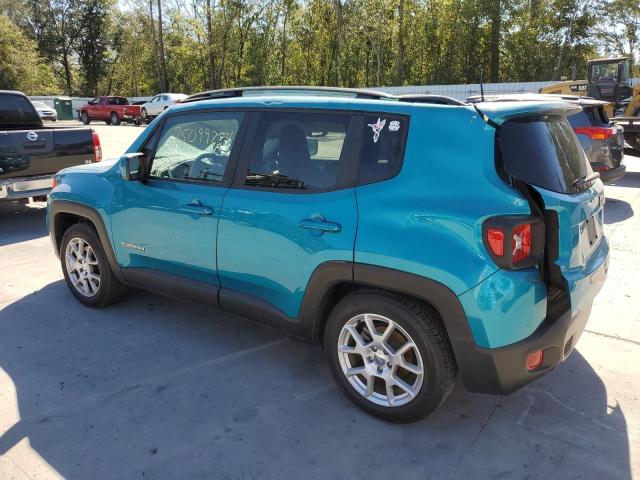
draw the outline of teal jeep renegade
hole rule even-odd
[[[585,326],[593,300],[606,279],[609,247],[603,232],[603,185],[591,168],[567,119],[575,106],[544,101],[462,103],[442,97],[416,96],[395,97],[372,91],[292,88],[256,88],[213,91],[193,96],[154,119],[121,159],[65,169],[57,174],[48,204],[48,227],[70,291],[84,305],[101,308],[118,301],[130,285],[205,304],[280,328],[293,337],[323,345],[335,380],[343,392],[363,410],[393,422],[410,422],[427,415],[445,401],[458,374],[468,390],[506,395],[546,373],[567,358]]]

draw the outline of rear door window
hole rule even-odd
[[[406,116],[391,115],[390,114],[366,114],[360,154],[360,161],[358,175],[358,184],[366,184],[386,180],[396,175],[400,169],[403,160],[409,120]]]
[[[590,175],[592,171],[585,154],[568,121],[563,117],[539,117],[530,119],[512,120],[504,123],[499,130],[498,144],[501,162],[506,173],[510,176],[529,184],[560,193],[573,193],[581,190],[573,184],[577,179]]]
[[[332,190],[343,186],[351,168],[354,153],[351,147],[353,132],[351,115],[329,112],[290,112],[274,111],[261,113],[249,164],[244,181],[246,186],[287,190],[302,191]]]

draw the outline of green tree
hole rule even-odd
[[[0,89],[20,90],[29,95],[44,95],[56,93],[56,86],[52,71],[38,55],[36,42],[27,37],[23,31],[5,15],[0,15]]]

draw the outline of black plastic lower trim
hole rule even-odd
[[[318,343],[321,339],[325,321],[333,307],[343,294],[360,286],[375,287],[411,296],[426,302],[437,311],[447,332],[464,385],[471,391],[483,393],[508,394],[528,383],[551,369],[563,360],[565,348],[575,345],[588,319],[591,306],[572,317],[570,310],[553,318],[547,319],[533,335],[512,345],[494,349],[483,349],[476,345],[461,303],[453,291],[439,282],[417,275],[379,266],[341,261],[331,261],[322,264],[314,271],[308,283],[298,317],[289,317],[273,305],[252,295],[234,291],[210,284],[150,269],[134,268],[122,268],[118,265],[102,219],[97,211],[85,205],[68,201],[51,201],[49,208],[49,225],[51,237],[57,254],[62,233],[56,230],[56,216],[61,213],[69,213],[90,221],[95,227],[114,272],[124,283],[180,299],[202,303],[276,327],[299,339]],[[540,349],[544,349],[544,363],[532,373],[526,370],[525,363],[527,354]]]
[[[118,263],[103,221],[101,215],[93,208],[81,203],[65,200],[50,200],[48,207],[49,234],[54,248],[55,254],[59,257],[60,242],[64,233],[58,229],[58,215],[64,213],[71,214],[91,222],[96,230],[114,274],[120,281],[125,282],[122,270]]]
[[[514,344],[502,348],[488,349],[474,348],[468,357],[469,361],[465,362],[463,377],[466,388],[472,392],[504,395],[509,394],[517,390],[553,369],[567,357],[583,332],[591,310],[591,304],[584,310],[580,311],[572,317],[570,310],[554,321],[543,323],[533,335]],[[532,371],[526,371],[526,359],[529,354],[538,350],[543,350],[543,362],[540,367]],[[567,344],[569,348],[565,351]]]
[[[219,285],[211,284],[171,274],[156,270],[144,268],[124,268],[122,271],[124,275],[125,283],[174,298],[207,305],[212,307],[219,308],[218,294],[220,289]]]

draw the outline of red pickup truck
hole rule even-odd
[[[142,123],[141,110],[141,105],[130,105],[126,97],[115,96],[101,96],[93,99],[78,109],[78,115],[80,120],[87,126],[92,120],[101,120],[112,125],[118,125],[122,122],[134,123],[138,125]]]

